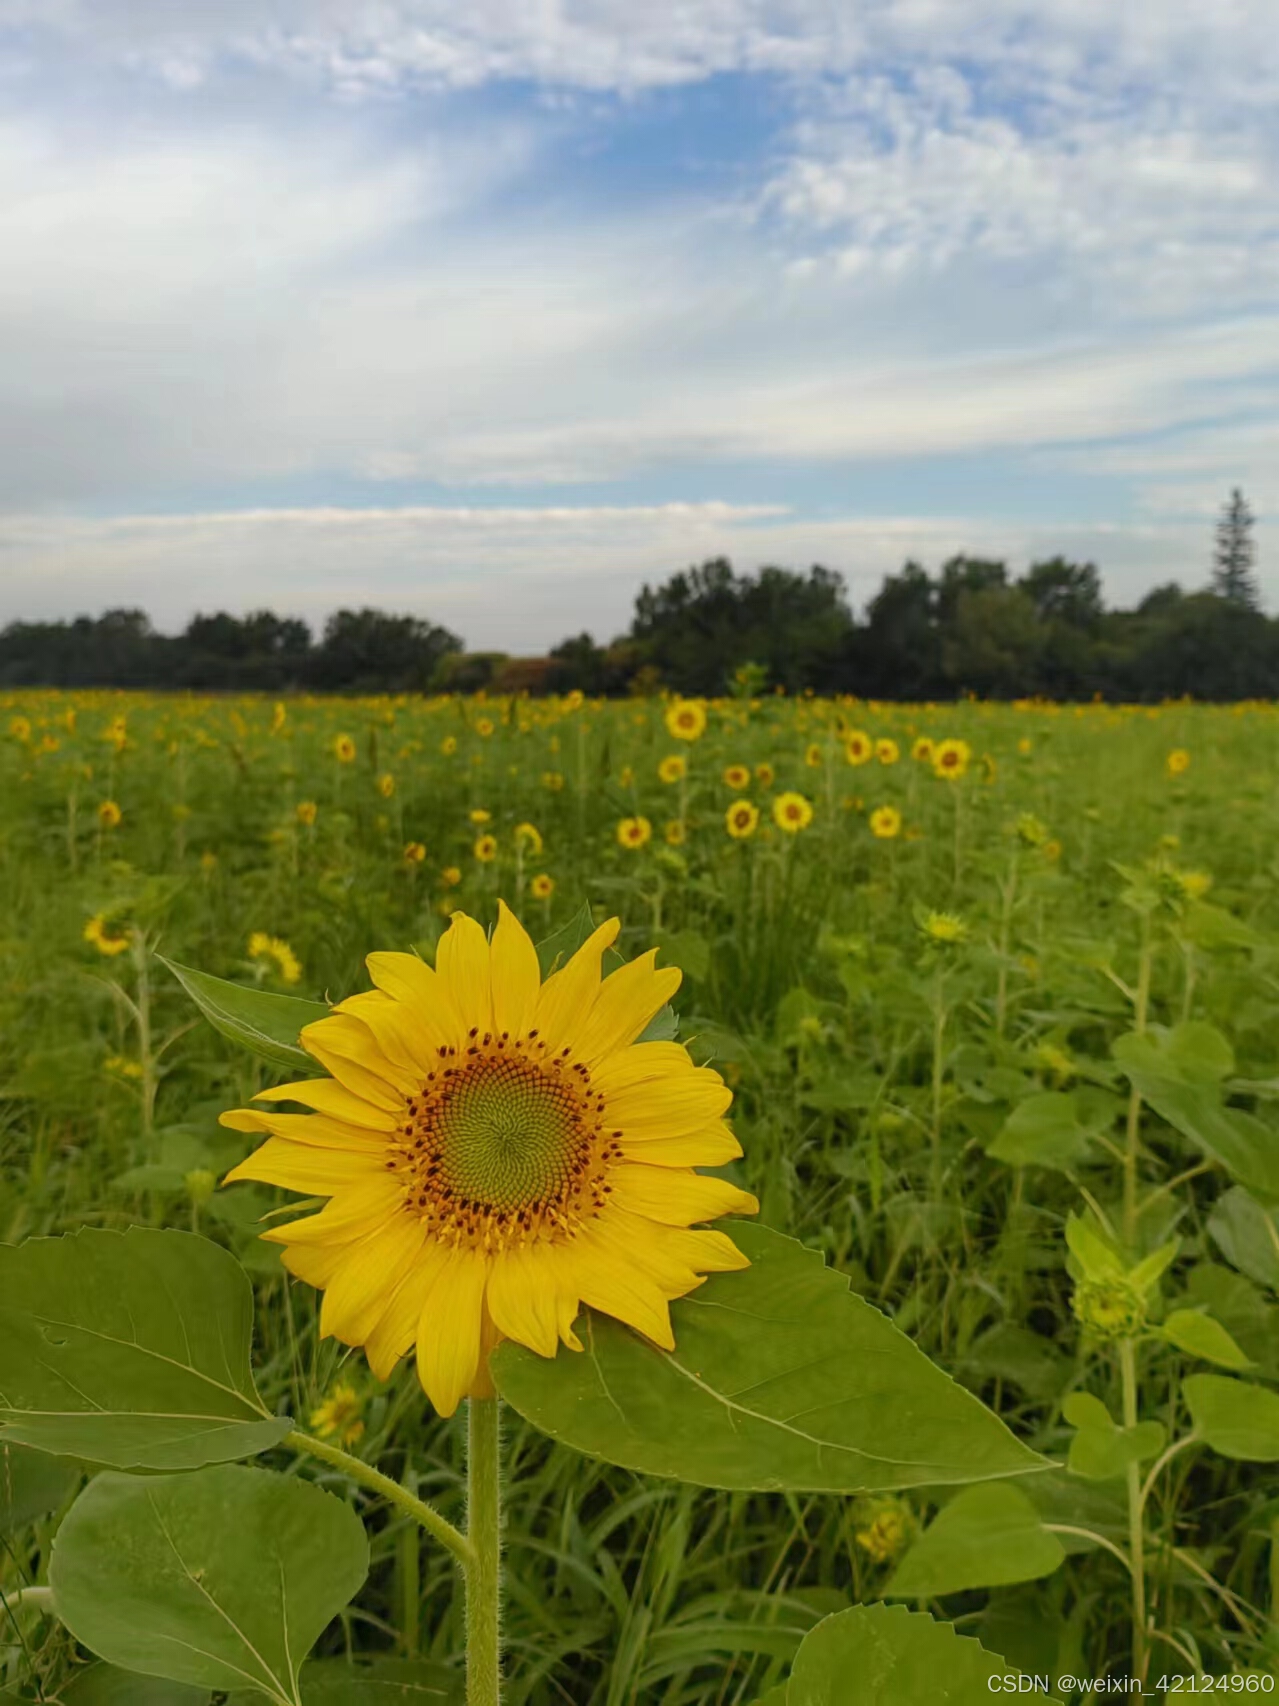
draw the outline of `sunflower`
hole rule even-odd
[[[1190,754],[1186,749],[1178,748],[1168,752],[1166,763],[1167,772],[1170,777],[1177,777],[1183,775],[1189,767],[1191,760]]]
[[[103,956],[112,957],[125,951],[130,945],[130,938],[128,934],[113,934],[105,914],[98,914],[89,919],[85,925],[82,934],[83,940],[93,944]]]
[[[725,815],[725,826],[728,834],[735,839],[745,839],[753,835],[758,825],[760,815],[758,807],[746,800],[739,800],[729,806]]]
[[[929,909],[920,915],[918,921],[920,930],[930,943],[942,946],[952,946],[964,943],[970,934],[968,924],[957,914]]]
[[[531,877],[529,884],[530,893],[535,899],[548,900],[554,892],[555,885],[554,880],[549,874],[541,873]]]
[[[896,764],[900,756],[899,744],[890,737],[880,737],[875,744],[875,754],[880,764],[886,766]]]
[[[288,984],[296,984],[301,979],[301,965],[288,943],[263,932],[253,932],[249,939],[248,948],[249,957],[261,963],[273,962],[282,981]]]
[[[602,924],[564,967],[541,983],[535,946],[502,904],[491,944],[476,921],[457,911],[438,946],[435,970],[409,954],[375,952],[366,961],[376,989],[356,995],[301,1033],[304,1047],[332,1075],[262,1091],[258,1102],[298,1102],[313,1114],[242,1108],[221,1115],[231,1129],[267,1134],[267,1142],[229,1174],[331,1199],[318,1214],[268,1229],[290,1273],[324,1290],[320,1332],[363,1349],[380,1380],[415,1346],[419,1379],[439,1414],[450,1415],[464,1395],[489,1395],[488,1352],[505,1337],[551,1358],[560,1343],[581,1350],[573,1324],[583,1304],[612,1315],[665,1349],[674,1346],[668,1303],[694,1289],[707,1274],[748,1265],[725,1233],[691,1228],[731,1212],[757,1213],[755,1197],[695,1168],[722,1165],[742,1152],[723,1119],[732,1095],[716,1071],[696,1067],[679,1043],[634,1041],[681,982],[678,969],[655,969],[655,949],[601,981],[601,958],[621,928],[617,918]]]
[[[780,794],[774,802],[773,809],[774,820],[781,829],[790,834],[794,834],[808,826],[813,819],[813,806],[804,795],[789,790]]]
[[[805,765],[809,768],[820,768],[823,763],[823,749],[818,743],[810,743],[807,747],[805,753]]]
[[[407,865],[418,865],[424,862],[426,855],[426,848],[422,842],[412,841],[406,844],[403,857]]]
[[[365,1431],[365,1423],[362,1416],[363,1400],[351,1382],[341,1382],[333,1386],[326,1398],[310,1414],[310,1427],[321,1439],[336,1435],[341,1446],[351,1445],[360,1439]]]
[[[860,730],[851,730],[845,738],[845,752],[848,763],[853,766],[859,766],[869,761],[874,752],[874,744],[868,734]]]
[[[529,822],[521,822],[514,827],[513,838],[518,845],[522,845],[535,856],[543,851],[543,839],[536,826]]]
[[[899,835],[902,825],[902,819],[900,811],[892,805],[883,805],[870,812],[869,823],[872,834],[878,839],[892,839]]]
[[[298,803],[295,809],[295,814],[299,823],[306,827],[313,826],[316,820],[317,812],[316,802],[309,800],[305,800]]]
[[[356,757],[356,749],[355,742],[349,734],[339,734],[335,739],[333,745],[334,755],[340,763],[347,764],[353,763]]]
[[[677,753],[665,756],[659,763],[658,768],[659,779],[665,784],[673,784],[683,779],[687,771],[687,764],[685,758]]]
[[[480,863],[489,863],[495,859],[498,849],[497,839],[491,834],[486,833],[479,836],[476,840],[473,847],[474,856]]]
[[[932,764],[934,759],[934,744],[931,738],[927,736],[919,736],[914,741],[911,750],[912,759],[918,762]]]
[[[766,790],[772,787],[775,777],[775,773],[773,765],[765,761],[755,765],[755,775],[760,787]]]
[[[737,791],[744,790],[751,782],[751,770],[744,764],[731,764],[725,768],[722,774],[722,779],[727,786]]]
[[[491,719],[482,716],[475,724],[475,731],[482,738],[489,738],[493,734],[495,726]]]
[[[456,736],[448,735],[443,738],[440,743],[440,751],[443,756],[451,756],[456,752],[458,743]]]
[[[665,726],[672,737],[691,742],[697,740],[705,731],[707,720],[706,708],[700,701],[677,699],[668,708],[665,714]]]
[[[377,779],[377,791],[382,798],[391,798],[395,792],[396,785],[394,776],[387,772],[379,775]]]
[[[491,821],[491,812],[483,808],[474,808],[468,813],[470,822],[477,826],[483,826]]]
[[[944,779],[956,779],[964,775],[971,761],[971,749],[965,740],[950,738],[935,744],[932,763],[935,775]]]
[[[621,819],[617,826],[616,837],[619,844],[625,848],[636,849],[643,847],[651,838],[652,828],[650,821],[642,815]]]
[[[117,828],[122,820],[122,810],[118,803],[110,798],[101,802],[97,809],[97,814],[100,825],[104,828],[110,830]]]
[[[687,827],[685,821],[681,819],[670,819],[664,824],[663,833],[666,844],[670,846],[680,846],[685,844],[687,837]]]

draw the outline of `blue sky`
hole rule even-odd
[[[636,587],[706,555],[840,569],[858,605],[909,555],[934,566],[957,549],[1005,555],[1014,567],[1060,550],[1098,562],[1112,602],[1127,603],[1161,580],[1204,580],[1215,511],[1237,483],[1258,511],[1262,587],[1279,605],[1279,553],[1267,549],[1279,497],[1279,52],[1270,0],[1170,1],[1126,12],[1089,0],[696,0],[686,5],[509,0],[205,0],[0,0],[0,621],[139,603],[170,629],[200,609],[270,606],[317,620],[340,603],[369,602],[431,615],[479,645],[531,652],[585,626],[605,637],[626,627]]]

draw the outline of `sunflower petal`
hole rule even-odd
[[[493,1024],[490,955],[488,939],[479,923],[460,911],[452,914],[449,928],[441,938],[436,951],[436,968],[449,989],[455,1006],[466,1030],[476,1029],[481,1033],[492,1031]]]
[[[653,949],[613,972],[601,985],[592,1011],[574,1044],[574,1053],[589,1065],[605,1060],[608,1056],[634,1042],[654,1015],[678,991],[683,974],[675,967],[658,970],[655,965],[657,950]]]
[[[404,1189],[398,1177],[388,1171],[383,1171],[344,1187],[341,1193],[317,1212],[289,1222],[276,1222],[259,1234],[263,1241],[288,1245],[301,1244],[348,1243],[380,1228],[403,1207]]]
[[[723,1122],[719,1121],[696,1132],[677,1135],[648,1137],[645,1133],[625,1132],[619,1142],[623,1157],[628,1160],[653,1166],[685,1168],[721,1166],[741,1156],[743,1151],[736,1137]]]
[[[435,1242],[426,1242],[408,1273],[402,1278],[391,1296],[384,1314],[371,1331],[364,1346],[366,1358],[379,1381],[388,1379],[399,1361],[415,1344],[424,1303],[435,1280],[449,1258],[448,1248]]]
[[[379,1157],[385,1157],[385,1135],[316,1114],[276,1114],[256,1109],[238,1109],[225,1112],[219,1117],[222,1125],[241,1132],[262,1133],[321,1148],[335,1148],[374,1153]]]
[[[358,1096],[374,1105],[394,1110],[419,1087],[418,1077],[398,1066],[386,1056],[368,1025],[351,1013],[335,1013],[302,1029],[300,1036],[301,1045],[336,1079]]]
[[[451,1416],[477,1376],[481,1348],[481,1315],[488,1268],[487,1259],[467,1251],[455,1250],[435,1277],[424,1302],[417,1333],[417,1363],[420,1382],[439,1416]]]
[[[372,1105],[331,1079],[313,1079],[275,1087],[257,1093],[254,1099],[260,1101],[294,1101],[344,1122],[377,1131],[388,1132],[395,1130],[397,1120],[389,1109]]]
[[[362,1345],[385,1312],[394,1288],[409,1270],[426,1237],[424,1225],[417,1217],[401,1214],[382,1229],[347,1250],[328,1283],[321,1306],[320,1335],[332,1336],[351,1346]]]
[[[637,1085],[665,1079],[676,1074],[683,1075],[694,1068],[684,1044],[667,1041],[651,1041],[632,1044],[607,1057],[592,1072],[592,1086],[609,1096],[628,1090]]]
[[[286,1139],[271,1137],[226,1175],[224,1184],[248,1179],[314,1194],[332,1195],[354,1184],[377,1176],[386,1169],[377,1153],[367,1155],[348,1150],[325,1149],[297,1144]]]
[[[686,1071],[607,1094],[605,1117],[609,1125],[621,1128],[633,1135],[673,1136],[699,1130],[719,1119],[731,1105],[733,1093],[714,1070],[689,1067]]]
[[[584,1230],[571,1245],[571,1271],[581,1299],[587,1304],[635,1328],[664,1349],[674,1349],[674,1339],[669,1317],[668,1300],[650,1278],[636,1271],[625,1255]]]
[[[536,1027],[541,1038],[553,1052],[572,1040],[572,1031],[590,1011],[600,989],[600,967],[603,953],[614,941],[620,928],[620,919],[613,918],[600,925],[562,968],[551,975],[542,987],[535,1014]]]
[[[347,998],[334,1010],[336,1014],[351,1014],[367,1025],[385,1056],[413,1078],[418,1086],[424,1074],[437,1064],[440,1048],[456,1042],[456,1027],[446,1025],[420,1001],[398,1001],[378,989],[360,992]]]
[[[485,1297],[494,1322],[503,1335],[525,1345],[544,1357],[554,1356],[558,1338],[555,1290],[551,1266],[533,1251],[514,1248],[495,1258]]]
[[[410,1009],[426,1028],[439,1028],[442,1042],[456,1046],[465,1029],[445,979],[415,955],[395,952],[376,952],[366,956],[366,965],[375,986],[395,1001]]]
[[[540,987],[540,972],[536,949],[525,929],[503,901],[499,901],[499,919],[491,943],[492,1000],[494,1030],[499,1034],[508,1033],[513,1038],[523,1034],[532,1022]]]
[[[609,1179],[616,1203],[651,1220],[673,1226],[686,1227],[696,1222],[713,1220],[727,1213],[758,1213],[758,1202],[753,1195],[724,1180],[670,1168],[657,1168],[622,1161],[609,1170]]]

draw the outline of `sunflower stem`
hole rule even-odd
[[[429,1504],[415,1496],[402,1486],[370,1465],[336,1447],[297,1430],[293,1430],[285,1436],[283,1443],[294,1451],[308,1454],[339,1470],[350,1478],[382,1498],[418,1523],[456,1557],[462,1565],[469,1568],[473,1561],[472,1547],[467,1537],[462,1534]]]
[[[501,1586],[500,1435],[499,1400],[495,1397],[468,1399],[468,1541],[472,1556],[466,1572],[467,1706],[499,1706],[501,1690],[500,1621]]]

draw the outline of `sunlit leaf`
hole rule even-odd
[[[945,1507],[914,1544],[898,1566],[885,1592],[885,1597],[930,1598],[974,1588],[991,1587],[1041,1578],[1053,1572],[1066,1556],[1058,1539],[1047,1531],[1033,1504],[1015,1484],[997,1482],[963,1489]]]

